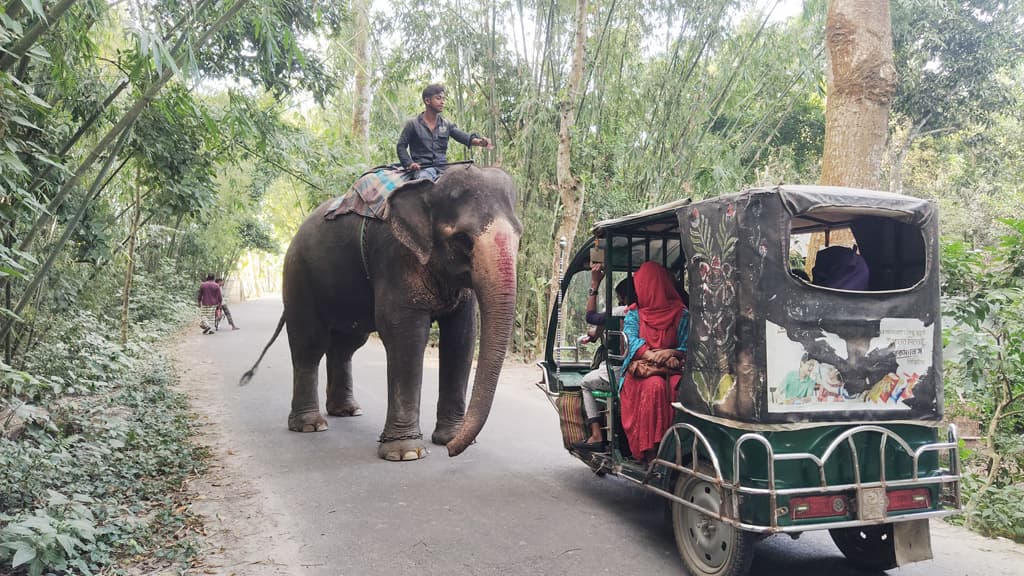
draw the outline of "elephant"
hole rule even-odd
[[[386,421],[379,440],[378,457],[391,461],[417,460],[428,455],[419,422],[424,351],[433,320],[439,325],[439,394],[436,425],[430,441],[446,446],[450,456],[458,455],[474,442],[488,416],[513,327],[516,292],[517,255],[522,226],[515,213],[516,191],[513,179],[501,169],[460,165],[451,167],[435,182],[410,183],[395,190],[388,199],[389,218],[385,221],[348,213],[331,220],[323,218],[329,202],[322,204],[301,224],[286,253],[283,276],[284,311],[274,334],[252,369],[243,376],[242,384],[250,379],[284,324],[287,328],[293,371],[293,393],[287,428],[300,432],[326,431],[328,424],[318,406],[318,369],[321,358],[327,356],[327,415],[356,416],[363,413],[353,394],[352,356],[376,331],[386,349],[388,397]],[[468,409],[466,395],[476,339],[476,316],[478,304],[481,332],[477,367]]]

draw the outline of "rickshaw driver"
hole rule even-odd
[[[590,436],[586,440],[573,446],[576,450],[601,451],[606,447],[601,427],[601,408],[593,395],[593,391],[610,392],[610,383],[605,362],[603,359],[599,365],[584,376],[581,382],[581,389]],[[601,337],[606,320],[606,313],[597,311],[597,302],[598,288],[605,274],[601,263],[591,263],[591,280],[586,307],[586,322],[595,329],[589,341],[592,342]],[[618,306],[612,310],[613,316],[625,315],[625,307],[635,301],[631,277],[618,282],[615,288]]]

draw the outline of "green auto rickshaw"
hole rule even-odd
[[[601,476],[609,473],[667,498],[678,549],[688,572],[696,576],[738,576],[748,573],[756,540],[771,534],[826,530],[849,561],[865,569],[882,570],[931,557],[928,519],[957,513],[961,507],[956,427],[943,421],[937,212],[933,202],[905,196],[855,189],[815,186],[783,186],[754,189],[697,202],[686,200],[595,224],[591,238],[565,263],[557,303],[551,314],[540,386],[559,410],[564,446]],[[629,344],[612,288],[648,261],[656,261],[671,272],[689,309],[686,357],[673,407],[674,419],[657,448],[656,457],[643,460],[630,453],[622,425],[619,387]],[[605,371],[610,391],[593,394],[601,405],[600,424],[605,440],[598,449],[580,443],[586,436],[579,383],[595,369]],[[586,309],[594,262],[601,263],[606,275],[596,295],[604,313],[603,338],[587,338]],[[848,257],[860,275],[844,283],[826,266],[835,252]]]

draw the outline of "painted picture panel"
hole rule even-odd
[[[766,320],[766,335],[768,398],[768,412],[773,413],[859,411],[909,411],[917,387],[934,385],[928,377],[933,359],[933,328],[914,318],[886,318],[881,320],[879,335],[871,339],[866,348],[852,359],[846,341],[835,334],[823,331],[826,346],[845,362],[838,365],[819,360],[800,343],[790,339],[785,328]],[[896,368],[874,381],[858,381],[856,375],[864,372],[851,369],[858,358],[893,359]]]

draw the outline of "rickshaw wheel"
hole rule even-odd
[[[679,552],[688,572],[693,576],[742,576],[748,572],[753,558],[756,535],[740,529],[674,501],[671,506],[673,531]],[[722,489],[715,484],[687,474],[680,474],[675,483],[674,495],[684,500],[709,510],[722,510]],[[715,472],[708,464],[700,462],[696,470],[713,478]]]
[[[834,529],[829,530],[831,538],[849,562],[861,568],[869,570],[888,570],[897,567],[895,555],[893,528],[891,523],[886,524]]]

